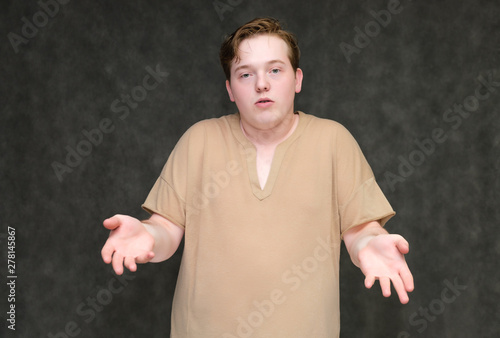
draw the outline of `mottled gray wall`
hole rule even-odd
[[[236,111],[225,91],[223,74],[218,63],[218,50],[222,37],[253,17],[268,15],[278,17],[298,36],[303,56],[304,87],[296,102],[297,109],[341,122],[356,136],[390,202],[399,213],[388,225],[388,230],[402,234],[412,243],[408,262],[414,273],[416,288],[408,305],[399,305],[396,296],[385,300],[378,290],[364,290],[362,273],[351,264],[343,248],[341,275],[342,337],[492,337],[500,334],[498,210],[499,184],[500,4],[496,1],[403,1],[399,4],[386,1],[259,1],[219,0],[228,7],[218,14],[213,1],[62,1],[58,7],[48,6],[49,15],[43,13],[37,0],[1,2],[1,181],[1,319],[7,325],[7,226],[16,228],[16,331],[7,330],[6,337],[162,337],[168,337],[172,296],[181,254],[166,262],[140,266],[138,273],[117,281],[110,267],[101,262],[100,250],[108,235],[101,225],[103,219],[119,212],[144,219],[148,215],[139,208],[180,135],[196,121]],[[152,69],[159,68],[158,85],[147,83],[151,90],[137,88]],[[372,12],[389,8],[394,14],[378,18],[386,21],[376,25]],[[94,144],[84,142],[86,131],[93,135]],[[86,156],[67,155],[77,148]],[[119,101],[129,95],[129,108]],[[104,130],[100,138],[95,128]],[[53,168],[57,161],[59,174]]]

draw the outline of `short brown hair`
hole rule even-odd
[[[257,18],[247,23],[240,27],[233,33],[225,38],[225,39],[221,46],[219,55],[221,64],[227,80],[230,80],[231,63],[235,60],[236,62],[239,60],[238,53],[239,46],[243,40],[261,34],[269,34],[278,36],[286,42],[289,48],[288,55],[292,66],[295,72],[299,66],[300,52],[296,37],[291,33],[283,29],[279,21],[276,19],[268,17]]]

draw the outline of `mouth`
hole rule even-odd
[[[263,99],[259,99],[255,104],[263,105],[264,104],[268,104],[273,102],[275,102],[268,98],[261,98]]]

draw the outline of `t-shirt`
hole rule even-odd
[[[266,185],[261,190],[256,167],[256,149],[241,131],[239,114],[201,121],[190,128],[178,142],[143,206],[148,212],[160,214],[185,230],[185,245],[173,302],[171,338],[195,337],[203,338],[278,337],[338,337],[340,329],[339,300],[339,257],[342,234],[351,227],[377,219],[383,224],[395,214],[376,182],[372,172],[355,140],[343,126],[336,122],[298,112],[299,123],[291,136],[277,146]]]

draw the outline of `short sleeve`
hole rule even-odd
[[[372,221],[379,221],[383,227],[395,213],[376,181],[372,171],[361,150],[358,144],[350,133],[342,125],[336,135],[336,155],[334,161],[336,189],[340,222],[341,234],[353,227],[359,225]]]
[[[192,177],[198,172],[197,169],[200,165],[200,155],[203,151],[204,127],[199,123],[191,127],[180,139],[174,148],[167,161],[161,173],[142,206],[143,209],[150,213],[156,213],[166,218],[180,227],[185,228],[186,220],[186,197],[188,193],[188,184],[196,178]]]

